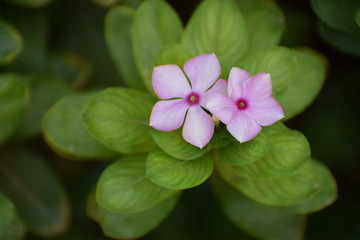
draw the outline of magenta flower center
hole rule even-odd
[[[200,99],[200,95],[196,93],[192,92],[194,93],[190,93],[187,97],[186,100],[189,105],[195,105],[199,103]]]
[[[247,109],[248,105],[248,104],[247,100],[246,100],[242,98],[236,101],[236,105],[239,110],[243,110]]]

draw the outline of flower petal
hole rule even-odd
[[[248,115],[246,111],[238,111],[232,120],[227,126],[228,131],[239,141],[241,142],[245,142],[255,137],[261,130],[261,126],[257,123]]]
[[[270,75],[269,73],[259,73],[255,75],[254,75],[243,84],[243,97],[249,101],[250,102],[262,99],[271,96],[272,92],[272,85]]]
[[[150,125],[156,129],[163,131],[171,131],[179,128],[183,124],[186,112],[189,106],[184,99],[175,99],[177,100],[158,101],[153,107],[150,119]]]
[[[221,121],[226,124],[230,123],[234,115],[238,110],[233,100],[223,95],[219,94],[214,94],[210,96],[209,96],[208,100],[205,106],[205,108],[218,118]]]
[[[284,117],[284,113],[283,110],[280,105],[276,100],[276,99],[271,96],[251,103],[248,109],[246,110],[257,123],[263,126],[267,126],[272,124],[278,121]]]
[[[193,90],[200,93],[203,93],[211,87],[220,75],[221,70],[219,61],[215,54],[203,54],[190,59],[186,62],[184,66],[184,70],[190,80]]]
[[[203,94],[202,95],[200,99],[200,105],[204,107],[205,107],[210,98],[215,94],[220,94],[226,96],[227,96],[227,85],[228,85],[227,81],[223,79],[219,79],[208,91]]]
[[[250,78],[250,74],[246,71],[236,67],[233,67],[230,72],[229,75],[228,95],[231,99],[236,100],[240,99],[242,96],[242,85],[246,80]]]
[[[190,85],[185,76],[182,70],[176,65],[162,65],[154,68],[152,75],[152,85],[155,92],[160,98],[165,99],[181,97],[186,97],[191,91]]]
[[[198,104],[197,106],[193,106],[189,108],[185,121],[182,132],[184,139],[191,144],[196,146],[202,149],[210,140],[214,132],[214,123],[210,115],[205,112]]]

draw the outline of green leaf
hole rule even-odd
[[[277,99],[280,103],[285,113],[286,119],[288,119],[300,113],[308,107],[314,100],[320,91],[322,87],[325,80],[326,70],[327,63],[325,58],[317,52],[309,49],[299,49],[292,52],[295,59],[295,66],[292,70],[292,74],[291,80],[288,86],[281,95]]]
[[[249,33],[249,52],[252,52],[266,49],[270,47],[278,45],[280,42],[285,29],[285,21],[284,16],[280,8],[275,2],[266,0],[235,0],[240,9],[244,17]]]
[[[312,161],[312,163],[316,169],[318,174],[320,183],[319,190],[313,194],[310,198],[299,204],[294,206],[290,206],[288,210],[301,214],[305,214],[318,211],[332,204],[336,200],[337,196],[337,187],[336,182],[334,178],[329,170],[325,165],[320,162],[316,161]]]
[[[240,11],[234,2],[227,0],[208,0],[201,3],[191,17],[188,24],[185,29],[182,39],[182,45],[189,51],[192,56],[208,53],[215,53],[219,59],[222,66],[222,74],[226,77],[230,68],[238,64],[247,51],[249,39],[246,24]]]
[[[156,144],[164,151],[171,156],[179,159],[186,160],[190,160],[198,158],[205,154],[209,150],[206,148],[201,149],[185,141],[183,137],[182,138],[182,133],[181,129],[176,130],[167,132],[154,129],[151,129],[150,132],[151,135]]]
[[[29,99],[29,91],[28,86],[25,80],[20,75],[12,74],[2,74],[0,77],[0,123],[1,127],[0,136],[0,143],[2,142],[13,132],[20,122],[22,118],[25,113],[28,103]]]
[[[216,195],[220,202],[223,210],[228,219],[236,226],[257,239],[268,240],[294,240],[301,239],[305,226],[305,216],[297,215],[280,207],[272,207],[256,203],[217,178],[212,182],[216,192]]]
[[[191,188],[199,185],[203,183],[211,174],[213,170],[213,162],[210,154],[206,154],[199,158],[189,161],[176,159],[168,155],[163,151],[156,147],[154,150],[150,152],[147,159],[146,168],[147,177],[152,181],[157,184],[163,187],[170,189],[178,190]]]
[[[335,47],[337,49],[347,54],[358,57],[360,56],[360,44],[359,46],[360,39],[360,35],[358,34],[346,33],[340,30],[337,30],[325,24],[321,24],[320,27],[320,34],[323,39],[331,45]]]
[[[9,240],[19,240],[24,238],[25,232],[25,228],[18,215],[14,205],[13,204],[13,203],[2,194],[0,192],[0,239]]]
[[[143,2],[135,13],[131,28],[131,35],[133,51],[136,65],[147,88],[151,92],[153,92],[151,81],[152,68],[154,67],[154,62],[155,58],[164,45],[176,43],[179,39],[183,29],[181,21],[176,12],[171,7],[169,4],[162,0],[147,0]]]
[[[6,1],[13,4],[25,7],[38,7],[43,6],[51,2],[53,0],[4,0]]]
[[[19,32],[11,25],[1,19],[0,20],[0,65],[6,64],[11,62],[12,61],[17,57],[20,52],[22,48],[22,38]]]
[[[314,10],[321,20],[325,22],[328,25],[338,30],[355,33],[360,33],[359,28],[353,18],[353,17],[360,6],[359,0],[349,0],[345,1],[341,0],[312,0],[312,6]]]
[[[43,134],[46,140],[55,151],[67,158],[74,159],[111,159],[118,155],[101,144],[91,137],[83,126],[81,119],[81,113],[84,106],[91,97],[95,95],[95,93],[83,93],[81,94],[77,94],[66,96],[55,103],[48,111],[43,118],[42,123]]]
[[[114,5],[118,3],[120,3],[124,0],[89,0],[91,1],[99,5],[99,6],[106,7],[112,7],[110,6]]]
[[[360,7],[356,12],[354,18],[356,23],[360,28]]]
[[[270,145],[269,137],[266,131],[262,131],[258,136],[247,142],[241,143],[237,141],[232,143],[225,147],[219,149],[219,156],[221,161],[227,164],[234,165],[241,165],[248,164],[260,159],[262,157],[269,151]]]
[[[46,163],[44,158],[36,153],[24,147],[17,146],[7,151],[2,151],[0,165],[0,187],[4,192],[11,199],[15,205],[21,218],[29,230],[35,234],[44,237],[51,237],[63,233],[67,228],[69,220],[69,206],[63,189],[56,177]]]
[[[121,214],[110,211],[97,205],[96,204],[95,200],[91,200],[92,202],[89,207],[94,209],[95,208],[97,216],[97,220],[100,224],[106,236],[111,237],[117,239],[137,239],[143,236],[152,230],[157,226],[170,214],[178,200],[180,195],[179,193],[178,193],[162,201],[151,208],[142,212],[135,213],[131,214]]]
[[[124,88],[107,88],[91,98],[84,108],[82,116],[82,120],[85,127],[94,138],[112,150],[125,153],[140,152],[146,152],[153,148],[154,144],[149,133],[150,128],[149,123],[150,113],[155,100],[154,98],[147,94],[136,90],[132,90]]]
[[[189,54],[184,47],[178,44],[170,44],[165,46],[164,46],[157,55],[154,61],[154,66],[164,65],[169,64],[174,64],[179,66],[183,66],[184,65],[186,61],[190,59],[190,55]]]
[[[176,193],[176,191],[166,189],[155,184],[148,179],[146,175],[146,154],[139,154],[137,155],[129,155],[115,162],[105,169],[98,182],[96,192],[96,199],[98,204],[102,207],[113,212],[125,214],[141,212],[151,208],[163,200]]]
[[[132,47],[130,27],[133,16],[135,11],[131,8],[124,6],[117,6],[110,9],[106,16],[105,21],[105,38],[110,55],[111,55],[120,75],[121,75],[126,84],[130,87],[141,90],[145,90],[144,84],[135,65],[135,62],[132,51]]]
[[[253,200],[260,203],[271,206],[289,206],[301,203],[307,199],[319,189],[320,183],[318,176],[317,171],[311,161],[310,161],[301,168],[293,173],[283,177],[271,180],[251,180],[240,176],[237,171],[235,171],[234,167],[224,164],[219,161],[216,161],[216,166],[224,180],[237,189]]]
[[[280,123],[264,128],[263,130],[268,137],[269,145],[265,154],[256,161],[249,164],[234,166],[234,169],[237,173],[245,178],[257,180],[264,179],[272,179],[282,177],[291,173],[298,169],[309,161],[311,153],[310,147],[308,142],[304,135],[297,131],[289,129],[281,123]],[[245,156],[237,155],[238,158],[244,157],[245,158],[249,156],[245,155]],[[242,154],[246,154],[243,151]]]
[[[41,132],[41,120],[46,112],[57,100],[70,93],[71,89],[69,85],[62,81],[50,75],[34,75],[29,79],[31,94],[28,110],[18,128],[15,133],[15,138],[27,138],[35,136]]]

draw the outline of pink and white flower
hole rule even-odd
[[[259,73],[251,77],[249,73],[237,67],[233,67],[230,72],[227,92],[229,97],[215,93],[209,98],[205,107],[226,125],[229,132],[240,142],[245,142],[255,137],[261,130],[261,126],[268,126],[278,121],[284,117],[284,113],[279,103],[272,96],[272,85],[270,75],[269,73]]]
[[[207,113],[203,109],[213,94],[226,94],[227,81],[218,78],[221,70],[219,62],[215,54],[203,54],[195,57],[187,61],[183,67],[188,79],[178,65],[164,65],[155,67],[152,74],[152,83],[154,91],[162,100],[158,101],[153,107],[150,119],[150,126],[162,131],[170,131],[178,129],[183,125],[182,134],[185,140],[191,144],[201,148],[205,146],[210,140],[214,132],[214,123],[211,116]]]

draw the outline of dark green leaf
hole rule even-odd
[[[29,7],[39,7],[47,4],[53,0],[4,0],[10,3],[15,4],[20,6]]]
[[[140,152],[145,152],[150,150],[154,145],[149,132],[150,129],[149,124],[150,113],[155,100],[149,95],[140,91],[123,88],[108,88],[95,95],[89,101],[85,106],[82,116],[82,120],[86,129],[94,138],[112,150],[125,153]]]
[[[1,19],[0,20],[0,65],[6,64],[14,60],[17,56],[21,50],[22,46],[22,38],[19,32],[11,25]]]
[[[182,45],[189,51],[192,56],[208,53],[215,53],[219,59],[223,70],[222,72],[224,77],[226,77],[230,68],[238,64],[247,51],[248,47],[249,38],[246,24],[240,11],[234,2],[227,0],[208,0],[201,3],[193,14],[186,27],[182,39]]]
[[[176,191],[166,189],[155,184],[148,179],[146,175],[146,154],[139,154],[137,155],[129,155],[115,162],[105,169],[98,182],[96,192],[96,199],[98,204],[102,207],[110,211],[124,214],[142,212],[151,208],[163,200],[176,193]]]
[[[15,147],[10,151],[2,152],[0,162],[0,187],[4,192],[11,199],[15,205],[21,218],[24,222],[29,231],[44,237],[51,237],[63,233],[67,229],[69,218],[69,208],[67,200],[62,187],[42,156],[23,147]]]
[[[133,51],[136,65],[145,84],[148,90],[152,92],[151,75],[155,58],[163,46],[169,44],[176,43],[179,39],[183,29],[183,27],[180,19],[174,10],[164,0],[148,0],[143,2],[135,13],[132,24],[131,33]]]
[[[145,90],[144,84],[136,68],[132,51],[131,35],[130,30],[131,22],[135,11],[131,8],[124,6],[116,6],[111,9],[107,14],[105,20],[105,38],[109,52],[112,57],[117,68],[122,78],[128,86],[136,89]]]
[[[0,136],[0,143],[3,141],[13,132],[20,122],[25,113],[28,104],[29,98],[29,89],[25,79],[19,75],[13,74],[4,74],[0,76],[0,123],[1,127]]]
[[[149,179],[155,183],[163,187],[170,189],[178,190],[190,188],[197,186],[204,182],[211,174],[213,170],[213,162],[210,154],[206,154],[199,158],[189,161],[176,159],[168,155],[163,151],[156,147],[148,156],[146,166],[146,173]]]
[[[81,120],[81,113],[84,106],[87,102],[96,93],[84,93],[82,94],[76,94],[67,96],[59,100],[51,107],[42,120],[43,133],[46,140],[53,149],[60,154],[71,159],[111,159],[118,155],[92,138],[83,126]]]
[[[18,240],[23,239],[23,238],[25,234],[25,228],[18,215],[14,205],[13,204],[13,203],[2,194],[0,192],[0,239],[7,240]]]

